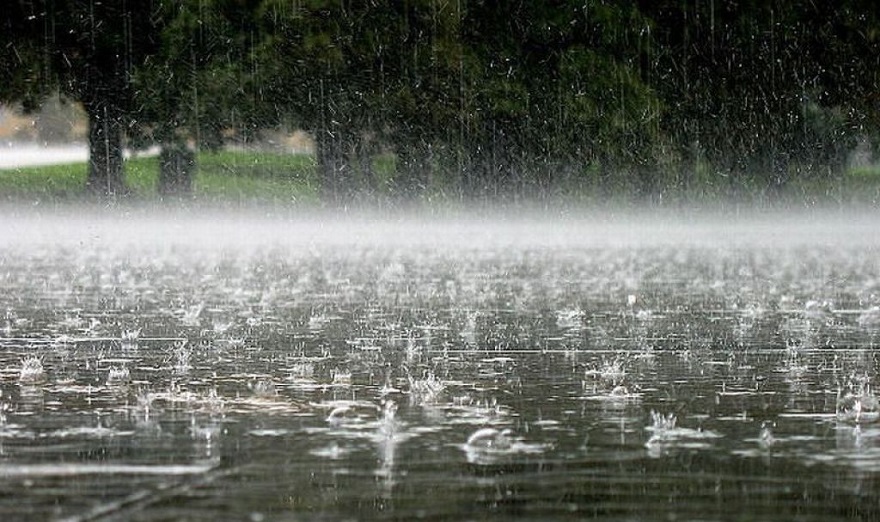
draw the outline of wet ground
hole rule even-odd
[[[677,222],[576,220],[534,222],[448,221],[237,219],[160,220],[126,215],[119,219],[25,213],[8,220],[0,246],[0,520],[210,520],[529,519],[874,520],[880,517],[880,407],[875,393],[880,325],[880,242],[873,222],[842,218],[809,222],[763,219],[697,225]]]

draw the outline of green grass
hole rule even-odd
[[[245,205],[258,204],[295,205],[313,205],[318,203],[318,175],[314,156],[244,151],[200,152],[191,201],[195,203]],[[90,201],[84,189],[87,170],[86,163],[73,164],[9,169],[0,169],[0,201],[41,204],[59,204]],[[795,179],[783,189],[781,196],[784,202],[814,204],[818,203],[880,205],[880,167],[853,168],[844,175],[833,179],[815,178]],[[620,180],[605,188],[583,181],[596,178],[596,172],[558,188],[558,195],[577,204],[601,204],[614,206],[616,201],[625,202],[632,198],[634,189]],[[161,201],[157,191],[158,157],[138,157],[125,162],[125,180],[134,202]],[[728,180],[699,176],[690,181],[690,186],[664,194],[665,201],[675,202],[677,198],[695,203],[722,204],[730,189]],[[380,198],[391,186],[396,168],[394,155],[387,154],[374,157],[373,167],[376,195]],[[746,200],[752,197],[759,201],[762,196],[761,187],[743,185],[739,191]],[[443,193],[443,185],[428,188]],[[427,199],[443,202],[443,197]]]
[[[76,199],[82,197],[87,171],[87,164],[78,164],[20,168],[0,170],[0,198],[8,200],[33,200]]]
[[[199,153],[198,170],[194,181],[193,200],[212,203],[248,203],[257,202],[280,203],[313,203],[317,201],[316,165],[312,156],[260,152],[223,151]],[[87,163],[7,169],[0,169],[0,200],[26,202],[51,202],[82,201],[88,199],[84,189],[87,172]],[[137,157],[125,161],[125,181],[134,201],[156,201],[160,199],[157,190],[159,166],[157,157]]]
[[[840,183],[841,200],[845,202],[872,204],[877,205],[880,201],[880,167],[875,166],[873,167],[858,167],[850,170]]]

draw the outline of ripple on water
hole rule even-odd
[[[466,460],[471,464],[490,465],[507,461],[517,456],[528,455],[539,455],[551,449],[553,444],[529,442],[514,433],[511,429],[505,428],[483,427],[470,434],[465,443],[457,445],[465,454]]]

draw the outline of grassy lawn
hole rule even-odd
[[[66,165],[55,165],[43,167],[33,167],[6,169],[0,169],[0,199],[12,201],[42,201],[59,199],[64,200],[78,199],[82,198],[83,187],[86,179],[87,167],[86,163]]]
[[[200,152],[191,201],[195,203],[245,205],[265,203],[279,205],[310,205],[318,203],[318,180],[315,159],[311,155],[240,151]],[[89,197],[84,191],[87,168],[85,162],[65,165],[0,169],[0,202],[54,204],[88,201]],[[839,179],[812,179],[794,180],[783,189],[782,198],[794,204],[810,204],[825,203],[845,205],[854,204],[875,206],[880,204],[880,167],[853,168]],[[161,200],[156,190],[159,167],[157,157],[136,157],[125,162],[125,178],[134,202],[153,202]],[[587,183],[565,189],[560,193],[584,204],[626,202],[632,196],[624,186],[599,193]],[[393,155],[383,155],[374,159],[375,182],[380,192],[390,183],[396,169]],[[709,204],[723,202],[724,193],[716,188],[718,180],[707,179],[690,188],[695,191],[696,200]],[[755,194],[759,194],[759,188],[751,187]]]
[[[842,193],[857,202],[874,203],[880,203],[880,167],[875,166],[873,167],[860,167],[852,169],[844,179],[841,189]]]
[[[315,203],[317,199],[316,164],[311,156],[259,152],[222,151],[200,153],[198,159],[199,166],[194,185],[193,200],[202,202],[243,203],[259,202],[280,203]],[[87,163],[61,165],[0,169],[0,201],[51,202],[81,201],[87,199],[83,189],[87,173]],[[159,167],[157,157],[137,157],[125,161],[125,179],[135,201],[152,201],[160,199],[156,191]]]

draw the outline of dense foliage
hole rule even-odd
[[[125,124],[138,110],[139,104],[131,87],[131,80],[140,64],[158,49],[155,36],[161,29],[155,18],[158,6],[149,1],[110,2],[69,0],[14,0],[6,3],[0,13],[0,30],[8,39],[0,49],[0,65],[9,79],[0,84],[0,100],[9,101],[21,100],[25,108],[34,108],[47,96],[57,91],[81,103],[89,118],[90,164],[87,185],[93,191],[105,194],[124,193],[122,147]]]
[[[91,121],[92,161],[89,184],[109,194],[124,191],[119,150],[124,134],[131,144],[159,143],[168,151],[162,162],[165,191],[188,190],[187,145],[214,149],[230,139],[249,140],[270,129],[305,129],[313,136],[325,200],[347,201],[359,197],[515,197],[577,190],[626,192],[645,197],[711,192],[729,195],[758,191],[771,195],[796,178],[838,176],[858,143],[876,145],[880,120],[880,6],[869,0],[845,0],[837,3],[785,0],[766,2],[660,0],[656,1],[412,0],[403,1],[287,0],[13,0],[0,16],[0,28],[10,39],[0,49],[0,64],[11,76],[0,88],[0,99],[32,106],[55,89],[84,104]],[[392,173],[374,167],[379,156],[395,159]]]

